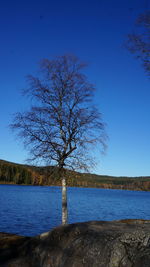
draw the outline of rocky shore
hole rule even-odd
[[[0,233],[0,266],[3,267],[84,267],[150,267],[150,221],[138,220],[123,220],[121,221],[111,221],[113,222],[95,221],[72,224],[65,226],[61,226],[56,228],[50,232],[34,237],[23,237],[4,233]]]

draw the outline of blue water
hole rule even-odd
[[[28,236],[33,236],[48,231],[52,228],[61,224],[61,187],[36,186],[0,185],[0,232],[5,232],[18,234]],[[69,219],[69,223],[93,220],[116,220],[128,218],[135,218],[150,219],[150,192],[117,190],[88,188],[68,188],[68,199]]]

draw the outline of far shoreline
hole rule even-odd
[[[102,186],[103,187],[98,186],[100,187],[92,186],[73,186],[69,185],[66,187],[70,188],[68,187],[73,188],[85,188],[98,189],[113,190],[132,191],[136,192],[134,191],[141,192],[150,192],[150,188],[149,190],[136,189],[120,188],[115,187],[111,188],[105,188]],[[44,187],[60,187],[60,188],[63,186],[59,185],[53,185],[55,184],[50,185],[46,185],[32,184],[16,184],[11,182],[5,183],[7,182],[0,181],[0,185],[7,185],[22,186],[30,186],[41,187],[39,186]]]

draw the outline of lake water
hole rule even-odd
[[[6,185],[0,185],[0,232],[5,232],[18,234],[28,236],[33,236],[48,231],[54,227],[61,224],[61,187],[36,186]],[[69,223],[93,220],[116,220],[128,218],[135,218],[150,219],[150,192],[117,190],[88,188],[75,188],[68,188],[68,199],[69,219]]]

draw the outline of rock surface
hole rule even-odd
[[[138,220],[123,220],[121,221],[106,222],[102,221],[95,221],[82,223],[78,223],[65,226],[56,227],[53,231],[31,238],[23,237],[18,237],[14,235],[0,234],[0,266],[3,267],[84,267],[150,267],[150,221]]]

